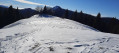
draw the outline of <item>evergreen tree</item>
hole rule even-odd
[[[81,9],[80,14],[83,14],[83,11]]]
[[[96,17],[97,20],[100,20],[101,18],[101,14],[99,12]]]
[[[16,20],[22,19],[22,18],[19,11],[18,7],[17,6],[16,13],[16,17],[17,15]]]
[[[74,13],[75,17],[76,19],[77,17],[77,9]]]
[[[54,15],[54,13],[52,9],[48,9],[50,10],[47,10],[47,14],[52,15]]]
[[[13,13],[13,9],[12,4],[8,9],[8,14],[6,15],[9,15],[5,18],[7,18],[7,23],[11,23],[13,21],[14,17]]]
[[[43,14],[46,14],[47,12],[47,8],[45,4],[43,11]]]
[[[13,9],[12,4],[8,9],[8,16],[6,17],[7,19],[7,23],[9,24],[18,20],[19,16],[18,18],[19,14],[18,9]]]
[[[77,21],[77,13],[78,15],[77,10],[71,15],[71,19]]]
[[[13,8],[11,4],[10,7],[8,9],[9,13],[12,13],[13,12]]]
[[[79,14],[79,15],[82,19],[83,15],[82,9]]]
[[[84,22],[83,13],[82,9],[79,13],[78,18],[79,18],[78,21],[83,22]]]
[[[116,18],[112,17],[114,18],[111,18],[109,25],[110,32],[114,32],[116,23]]]
[[[101,14],[99,12],[96,17],[95,26],[95,28],[102,30],[103,30],[101,26],[102,22],[101,24]]]
[[[64,18],[68,18],[68,17],[69,12],[67,8],[65,11],[64,17],[63,15]]]

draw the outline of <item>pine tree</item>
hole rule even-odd
[[[83,15],[83,11],[81,10],[79,14],[79,15],[82,19]]]
[[[7,19],[8,19],[7,23],[11,23],[16,21],[18,17],[17,16],[17,12],[16,11],[18,10],[14,9],[13,10],[12,4],[8,9],[8,15]]]
[[[116,23],[115,25],[116,21],[116,18],[112,17],[114,18],[111,18],[109,25],[110,32],[114,32],[115,28],[114,30]]]
[[[83,11],[81,9],[80,14],[83,14]]]
[[[11,23],[14,19],[14,16],[12,4],[8,9],[8,16],[6,17],[7,19],[7,23]]]
[[[77,17],[78,15],[77,10],[71,15],[71,19],[77,21]]]
[[[67,8],[65,11],[64,17],[63,15],[64,18],[68,18],[68,17],[69,12]]]
[[[78,17],[78,21],[83,22],[84,22],[83,13],[82,9],[79,13]]]
[[[9,14],[13,13],[13,8],[11,4],[10,7],[8,9]]]
[[[75,17],[76,19],[77,17],[77,9],[74,13]]]
[[[43,11],[43,14],[46,14],[47,12],[47,8],[45,4]]]
[[[102,30],[103,30],[101,27],[101,23],[102,25],[101,20],[101,14],[99,12],[96,17],[95,26],[95,28]]]
[[[17,6],[16,13],[16,17],[17,15],[16,20],[22,19],[18,8]]]
[[[101,14],[99,12],[96,17],[97,20],[100,20],[101,18]]]

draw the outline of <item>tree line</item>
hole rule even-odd
[[[34,14],[38,14],[42,16],[42,14],[46,14],[54,16],[58,16],[59,17],[68,19],[76,21],[81,23],[92,27],[98,30],[103,32],[112,33],[119,34],[119,20],[114,17],[112,18],[108,18],[108,21],[101,17],[101,13],[98,13],[97,16],[93,16],[89,14],[83,13],[83,11],[78,12],[77,10],[75,11],[71,11],[67,9],[64,9],[60,11],[61,10],[59,10],[54,11],[56,10],[51,10],[53,9],[46,6],[43,7],[45,8],[41,8],[37,6],[36,9],[36,11],[32,12],[31,11],[31,15],[30,16],[26,16],[27,15],[29,15],[30,13],[30,11],[27,12],[22,14],[21,15],[19,8],[18,10],[18,6],[17,9],[14,9],[12,6],[12,4],[10,7],[5,9],[6,8],[1,8],[0,6],[0,28],[1,28],[5,26],[21,19],[23,19],[27,17],[27,18],[34,15]],[[59,11],[57,12],[55,11]],[[25,14],[25,16],[23,15]]]
[[[16,8],[18,9],[14,9],[12,6],[12,4],[8,9],[6,8],[2,9],[1,7],[0,10],[0,28],[2,28],[4,26],[14,22],[22,18],[19,12],[18,7]]]

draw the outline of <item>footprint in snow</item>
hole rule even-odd
[[[85,46],[89,46],[89,44],[84,44],[82,45],[74,45],[74,47],[78,47]]]

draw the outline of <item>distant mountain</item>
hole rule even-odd
[[[0,7],[4,8],[8,8],[8,6],[0,5]]]
[[[59,6],[56,6],[51,9],[54,11],[54,15],[60,17],[61,17],[65,14],[65,10],[67,9],[64,9]],[[69,15],[68,13],[69,17],[70,17],[70,16],[73,12],[74,11],[69,11]]]
[[[28,18],[34,15],[39,13],[39,12],[30,8],[24,8],[26,9],[22,9],[19,11],[21,15],[25,18]]]
[[[34,15],[40,13],[38,12],[37,11],[30,8],[26,8],[24,9],[19,9],[19,11],[23,18],[28,18]],[[3,12],[9,8],[8,6],[0,5],[0,11]]]
[[[61,10],[63,9],[59,6],[56,6],[52,8],[52,10],[57,11],[57,10]]]
[[[8,9],[8,7],[3,5],[0,5],[0,10],[3,14],[4,12],[4,11]]]
[[[28,18],[34,15],[40,13],[38,12],[37,11],[30,8],[26,8],[24,9],[19,9],[19,11],[23,18]],[[0,11],[3,12],[9,8],[8,6],[0,5]]]
[[[62,17],[65,12],[65,9],[63,9],[59,6],[56,6],[51,9],[54,11],[54,15],[60,17]]]

